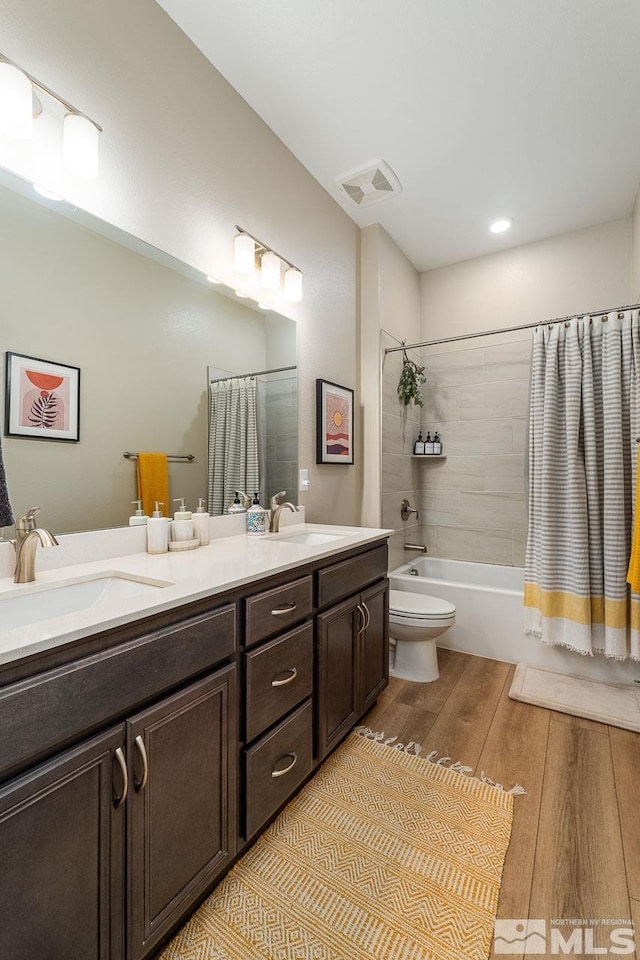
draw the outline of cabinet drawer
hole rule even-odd
[[[313,678],[313,626],[309,623],[245,654],[247,691],[246,702],[246,740],[251,741],[304,699],[311,694]]]
[[[236,648],[235,605],[228,605],[212,612],[188,619],[173,626],[145,634],[136,639],[0,689],[0,714],[4,733],[0,739],[0,777],[21,768],[123,716],[126,712],[214,666],[234,653]]]
[[[294,581],[290,584],[257,594],[246,601],[246,644],[250,645],[282,631],[308,617],[312,610],[312,577],[308,576]]]
[[[313,714],[311,700],[297,709],[294,714],[250,749],[245,751],[246,769],[246,838],[251,837],[288,798],[311,771],[313,763]]]
[[[358,591],[364,586],[386,575],[388,566],[387,547],[386,542],[363,554],[330,566],[318,572],[318,607],[324,607],[333,603]]]

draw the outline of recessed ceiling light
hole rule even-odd
[[[221,281],[210,275],[206,275],[206,277],[207,281],[213,284],[219,284],[222,282]]]
[[[44,197],[51,200],[57,201],[61,201],[62,197],[50,190],[37,184],[33,184],[34,190]]]
[[[499,234],[508,231],[512,226],[514,222],[512,218],[501,217],[492,220],[489,224],[489,228],[491,232]]]

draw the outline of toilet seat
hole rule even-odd
[[[409,622],[414,621],[418,626],[421,622],[444,621],[454,619],[456,611],[455,606],[447,601],[427,595],[391,589],[389,593],[389,609],[390,619],[400,622]]]

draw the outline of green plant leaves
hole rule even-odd
[[[424,374],[424,368],[408,358],[406,351],[403,351],[403,365],[397,389],[398,396],[401,402],[406,406],[410,405],[413,402],[415,406],[424,407],[424,399],[422,395],[420,387],[426,382],[426,378]]]

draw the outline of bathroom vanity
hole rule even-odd
[[[317,545],[310,534],[249,544],[245,536],[219,540],[189,557],[150,558],[143,555],[90,565],[95,575],[115,566],[127,576],[152,573],[172,585],[141,601],[129,600],[117,610],[68,620],[62,634],[45,621],[18,631],[27,644],[8,653],[1,645],[0,682],[0,957],[12,960],[31,960],[38,955],[56,960],[142,960],[160,947],[368,709],[388,682],[387,531],[350,529],[350,535]],[[61,572],[47,587],[64,580]]]

